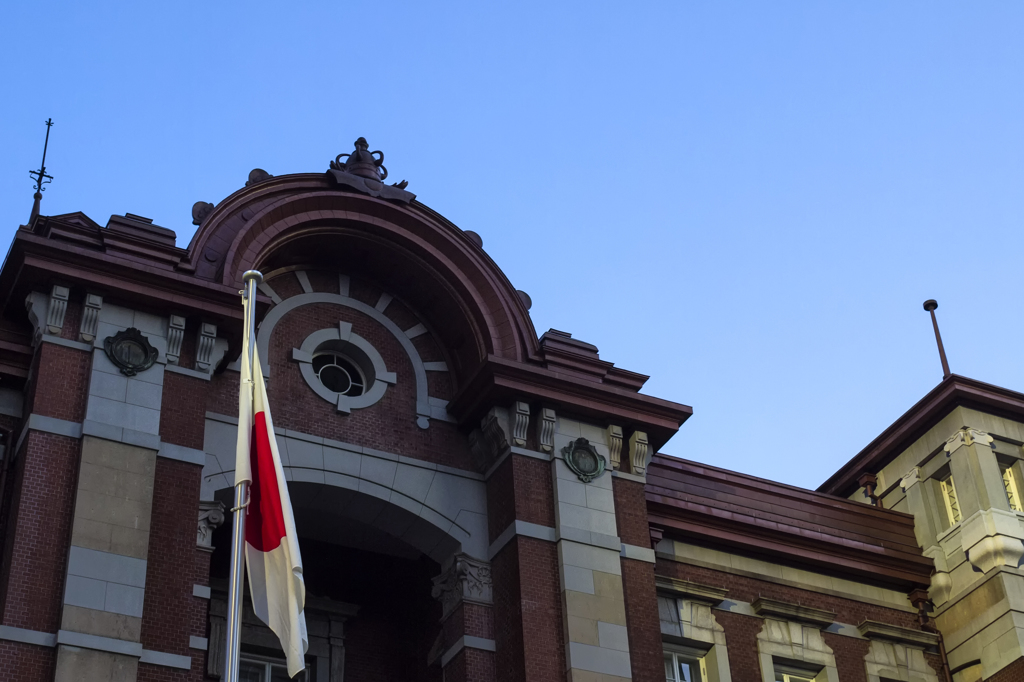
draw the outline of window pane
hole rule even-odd
[[[698,675],[696,674],[697,664],[690,662],[680,660],[679,662],[680,682],[698,682]]]
[[[239,674],[239,678],[240,682],[266,682],[264,677],[265,665],[266,664],[246,661],[240,661]]]
[[[275,666],[277,665],[271,667],[271,678],[270,682],[290,682],[291,678],[288,677],[287,670],[285,666]],[[301,673],[296,676],[295,680],[300,680],[304,679],[304,673]]]
[[[312,361],[312,367],[315,373],[319,374],[320,370],[325,366],[329,364],[333,364],[333,354],[320,354],[315,356]]]
[[[665,653],[664,658],[665,675],[667,682],[676,682],[673,657],[671,654]]]

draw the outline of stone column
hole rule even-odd
[[[999,466],[991,445],[993,438],[987,433],[971,428],[965,428],[958,431],[946,441],[945,450],[950,458],[950,464],[961,512],[961,542],[971,564],[983,572],[1002,566],[1016,567],[1024,553],[1024,532],[1015,513],[1010,511]]]
[[[933,559],[936,571],[932,576],[929,596],[937,606],[943,603],[949,598],[952,587],[952,581],[947,566],[946,553],[938,543],[937,537],[942,531],[938,521],[945,516],[944,510],[939,509],[934,495],[929,495],[925,485],[921,482],[919,469],[915,467],[902,477],[900,484],[905,494],[909,511],[915,517],[915,536],[925,555]]]

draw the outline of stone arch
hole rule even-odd
[[[438,214],[419,203],[398,204],[332,187],[324,176],[308,174],[276,177],[242,189],[219,204],[203,223],[189,248],[190,262],[200,276],[230,287],[238,287],[244,270],[263,267],[274,255],[293,247],[297,240],[315,236],[322,243],[341,240],[348,246],[357,242],[369,251],[403,261],[400,269],[439,305],[443,303],[451,319],[459,317],[457,336],[472,340],[475,357],[467,371],[489,355],[522,361],[538,356],[539,343],[524,302],[502,272],[472,238]]]
[[[296,492],[315,490],[318,496],[312,500],[303,497],[301,502],[315,505],[345,504],[361,516],[357,519],[409,544],[441,564],[456,551],[486,560],[488,549],[486,496],[485,483],[480,475],[350,444],[311,436],[279,428],[277,438],[285,475]],[[208,458],[203,473],[203,499],[213,499],[216,492],[231,489],[234,481],[235,440],[237,436],[237,419],[224,415],[207,414],[204,450]],[[352,507],[351,500],[358,500],[362,503]]]

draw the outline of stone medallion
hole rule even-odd
[[[599,454],[586,438],[581,437],[571,442],[561,450],[566,464],[583,482],[588,483],[599,476],[604,472],[606,464],[605,458]]]
[[[104,346],[107,357],[127,376],[133,376],[149,368],[157,361],[158,351],[138,329],[132,327],[106,338],[104,342]]]

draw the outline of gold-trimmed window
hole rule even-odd
[[[1011,510],[1019,512],[1024,512],[1024,508],[1022,508],[1017,478],[1012,465],[1006,465],[1002,467],[1002,475],[1004,487]]]
[[[958,524],[961,520],[961,512],[954,482],[952,475],[951,475],[940,481],[940,486],[949,524],[951,526]]]

